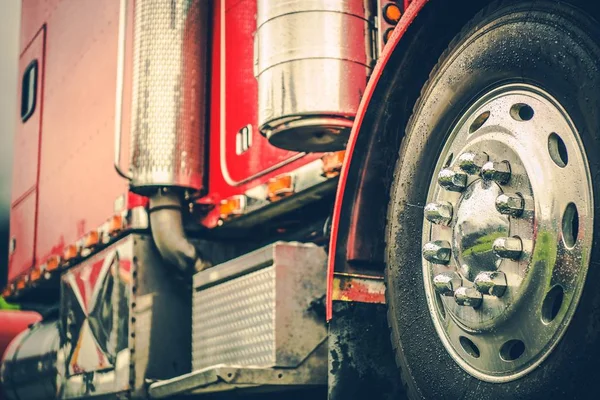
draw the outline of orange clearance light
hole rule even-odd
[[[113,215],[108,221],[108,224],[107,231],[110,236],[114,236],[121,232],[123,230],[124,226],[124,220],[122,215],[118,214],[115,214],[117,215]]]
[[[293,175],[289,174],[284,174],[270,179],[267,184],[267,199],[272,202],[276,201],[291,195],[294,193],[294,179]]]
[[[84,248],[91,248],[95,246],[99,243],[100,239],[100,236],[97,230],[88,233],[84,236],[82,244]]]
[[[3,290],[2,295],[4,298],[9,297],[12,295],[12,289],[11,285],[7,285],[5,289]]]
[[[322,176],[329,178],[337,177],[340,173],[345,155],[345,150],[340,151],[327,153],[321,158],[323,163],[323,169]]]
[[[65,261],[69,261],[75,258],[79,255],[79,249],[77,245],[73,244],[66,246],[63,252],[63,260]]]
[[[46,262],[46,266],[45,271],[49,272],[58,269],[61,263],[61,257],[56,255],[52,255],[54,256],[50,256]]]
[[[28,281],[28,276],[22,276],[18,278],[16,286],[18,290],[21,290],[25,288],[26,284]]]
[[[31,271],[29,275],[29,280],[32,282],[34,282],[40,279],[42,275],[42,272],[44,268],[43,264],[42,266],[35,266]]]
[[[384,7],[383,12],[384,19],[389,23],[394,25],[398,23],[402,15],[402,12],[397,4],[393,3],[389,3]]]
[[[384,44],[388,44],[387,43],[391,37],[393,33],[394,29],[395,28],[389,28],[384,34],[383,40],[384,38]]]
[[[247,200],[245,195],[236,195],[226,199],[225,199],[220,202],[219,211],[220,218],[224,220],[233,217],[237,216],[242,215],[246,207]]]

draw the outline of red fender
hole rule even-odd
[[[0,360],[2,360],[4,352],[14,338],[20,333],[26,329],[32,324],[41,320],[42,319],[41,315],[36,312],[24,311],[12,311],[6,310],[4,311],[0,311]]]
[[[343,201],[348,171],[351,164],[357,139],[360,132],[364,116],[383,71],[387,64],[391,55],[413,21],[429,0],[414,0],[409,5],[395,29],[389,41],[384,48],[382,53],[374,69],[363,96],[359,107],[353,128],[350,135],[340,176],[334,207],[332,220],[330,242],[328,264],[327,287],[327,305],[326,310],[328,321],[332,316],[332,306],[334,273],[338,228],[341,212],[344,206]],[[373,302],[377,302],[377,294],[373,294],[372,297]],[[354,238],[348,238],[350,242]]]

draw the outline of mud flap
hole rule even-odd
[[[395,364],[386,317],[386,305],[376,304],[341,302],[333,302],[333,318],[329,324],[329,367],[328,396],[329,400],[367,399],[372,400],[397,400],[406,398],[402,386],[399,373]]]

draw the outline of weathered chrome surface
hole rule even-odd
[[[275,146],[298,151],[325,151],[343,149],[346,141],[373,63],[374,41],[371,2],[364,0],[349,0],[338,2],[326,0],[259,0],[255,41],[255,74],[258,80],[259,102],[259,114],[258,119],[260,130]]]
[[[447,202],[441,202],[437,203],[431,203],[427,204],[424,210],[425,216],[426,219],[433,223],[438,224],[448,225],[452,219],[453,215],[453,208],[451,203]]]
[[[2,364],[0,376],[4,391],[7,400],[43,400],[57,398],[60,392],[62,378],[57,365],[57,352],[59,348],[59,336],[58,321],[54,320],[35,324],[15,338],[7,349]]]
[[[439,172],[438,177],[438,181],[440,185],[445,189],[449,191],[459,192],[463,191],[466,186],[468,175],[460,171],[456,171],[449,168],[445,168]]]
[[[509,231],[509,221],[507,217],[496,212],[488,212],[494,209],[495,200],[502,190],[494,183],[487,183],[481,180],[477,180],[467,188],[457,205],[456,219],[453,228],[454,247],[456,251],[455,256],[461,271],[468,280],[472,281],[476,275],[483,271],[495,271],[500,262],[493,251],[493,244],[497,237],[507,235]]]
[[[202,185],[202,169],[204,153],[205,103],[206,50],[207,44],[207,2],[183,0],[164,1],[160,0],[141,0],[135,2],[134,63],[131,129],[132,135],[131,154],[132,190],[144,193],[159,186],[173,186],[197,191]]]
[[[469,174],[479,174],[483,165],[487,163],[489,159],[488,155],[482,152],[478,153],[469,152],[465,152],[459,156],[458,160],[458,164],[461,170]]]
[[[509,181],[511,176],[511,172],[510,165],[508,161],[495,162],[496,161],[489,161],[482,166],[481,171],[481,177],[485,180],[489,180],[494,181],[500,184],[505,184]]]
[[[525,206],[525,202],[522,196],[518,193],[512,194],[504,194],[499,195],[495,202],[496,208],[501,214],[509,215],[516,217],[520,216],[523,212]]]
[[[442,264],[446,264],[450,261],[451,255],[451,250],[450,243],[446,241],[435,241],[424,244],[422,253],[424,258],[428,261],[433,263]]]
[[[423,253],[423,270],[424,284],[432,320],[442,342],[454,360],[469,374],[487,382],[507,382],[521,377],[541,364],[561,338],[573,315],[581,294],[589,263],[594,215],[590,173],[583,145],[576,128],[565,111],[549,94],[534,86],[516,84],[500,87],[482,95],[455,125],[443,147],[435,170],[440,176],[430,184],[426,204],[450,203],[454,213],[446,226],[429,217],[429,208],[424,213],[422,244],[429,248],[432,243],[449,242],[451,247],[444,252],[452,255],[446,264],[439,263],[433,250]],[[534,112],[529,120],[513,118],[510,111],[516,105],[530,107]],[[445,283],[453,273],[462,278],[461,288],[455,288],[452,299]],[[564,156],[556,150],[558,140],[564,143]]]
[[[523,245],[521,239],[517,237],[501,237],[494,240],[493,247],[493,251],[498,257],[503,258],[507,258],[511,259],[516,260],[521,256],[523,249]]]
[[[472,287],[459,287],[454,293],[454,298],[456,302],[460,306],[467,306],[475,308],[479,307],[483,301],[483,297],[481,293]]]
[[[499,297],[505,293],[507,285],[507,281],[505,273],[497,270],[492,272],[483,272],[479,274],[475,277],[474,284],[475,288],[481,293]]]
[[[325,251],[317,245],[279,242],[194,275],[192,329],[192,365],[195,370],[214,367],[222,364],[238,366],[273,367],[295,367],[325,339],[326,333],[325,322],[309,309],[311,302],[325,295]]]
[[[462,277],[455,272],[451,271],[447,271],[441,273],[437,275],[433,278],[433,282],[435,289],[440,295],[449,296],[453,296],[455,291],[462,285]]]

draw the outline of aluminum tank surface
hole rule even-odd
[[[43,321],[35,324],[15,338],[7,349],[1,368],[1,377],[5,393],[8,400],[44,400],[57,398],[60,392],[61,380],[57,366],[57,352],[59,348],[59,336],[58,321]]]
[[[135,9],[134,58],[132,113],[131,127],[132,135],[131,157],[132,189],[137,192],[146,193],[159,187],[170,186],[196,191],[201,189],[203,181],[202,174],[204,163],[206,63],[208,1],[186,0],[137,0]]]
[[[371,0],[258,0],[257,31],[255,41],[255,71],[258,81],[259,123],[260,129],[274,146],[299,151],[327,151],[343,149],[345,144],[374,60],[374,30],[372,19]]]

